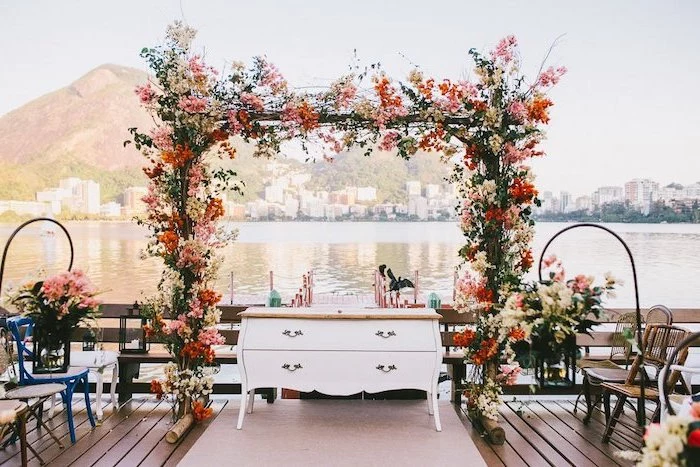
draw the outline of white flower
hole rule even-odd
[[[192,41],[196,35],[196,30],[184,24],[180,21],[176,21],[167,27],[166,32],[166,37],[179,47],[185,50],[189,50]]]

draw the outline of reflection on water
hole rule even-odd
[[[418,270],[421,293],[434,291],[451,300],[454,267],[458,262],[457,253],[462,241],[461,231],[453,223],[241,223],[230,225],[239,229],[239,240],[224,250],[225,260],[217,286],[222,293],[228,294],[232,275],[235,293],[241,295],[263,295],[269,287],[269,271],[274,271],[275,285],[286,301],[301,285],[301,276],[312,268],[315,272],[315,292],[328,297],[367,294],[372,294],[373,272],[378,264],[386,263],[398,275],[413,278]],[[640,284],[640,300],[644,306],[661,303],[671,306],[700,307],[700,225],[608,224],[629,243],[635,257]],[[94,282],[105,291],[103,300],[128,302],[155,291],[161,264],[157,259],[140,260],[140,253],[146,242],[146,230],[131,223],[109,222],[73,222],[66,224],[75,245],[75,266],[87,270]],[[559,237],[549,250],[563,258],[567,272],[591,274],[601,278],[604,272],[611,271],[626,282],[610,305],[630,307],[634,304],[630,265],[624,250],[612,236],[596,229],[575,229]],[[69,261],[69,246],[60,230],[53,235],[43,235],[40,227],[29,226],[14,240],[8,256],[4,282],[16,282],[42,266],[51,273],[65,269]],[[535,258],[550,237],[567,224],[539,223],[535,240]],[[0,245],[4,245],[15,225],[0,225]]]

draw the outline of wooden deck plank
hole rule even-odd
[[[620,449],[633,449],[635,446],[636,435],[630,433],[625,430],[616,430],[611,438],[611,440],[608,444]],[[605,421],[604,414],[597,410],[594,411],[588,425],[598,433],[595,439],[595,441],[602,443],[602,436],[605,429]],[[560,401],[559,405],[560,409],[569,413],[583,425],[583,414],[579,417],[573,413],[573,405],[568,403],[567,401]]]
[[[71,445],[69,434],[68,420],[65,415],[65,411],[59,401],[54,417],[48,419],[48,414],[50,403],[46,402],[44,412],[44,419],[47,424],[51,428],[54,435],[67,447]],[[54,441],[43,427],[37,430],[37,426],[36,421],[32,419],[29,424],[28,430],[27,441],[39,454],[43,458],[42,452],[53,446],[58,448]],[[85,405],[82,398],[76,397],[73,402],[73,417],[76,434],[76,440],[83,431],[88,431],[93,428],[89,424]],[[15,444],[14,449],[7,448],[0,456],[0,464],[5,464],[12,465],[18,461],[19,446]],[[28,460],[34,458],[33,454],[28,450]],[[110,403],[103,401],[103,409]],[[85,427],[86,422],[88,428]]]
[[[501,410],[501,415],[524,440],[543,458],[545,462],[558,467],[560,466],[573,465],[556,450],[545,440],[541,438],[525,420],[506,404]],[[517,447],[517,450],[520,455],[520,447]]]
[[[522,411],[518,412],[519,406],[513,406],[505,404],[516,416],[520,417],[534,433],[532,438],[528,438],[544,448],[547,445],[567,461],[578,467],[598,467],[590,459],[585,456],[569,442],[569,440],[550,426],[543,420],[527,405],[523,406]]]
[[[59,450],[55,445],[50,447],[42,456],[46,462],[51,462],[51,466],[65,466],[70,464],[80,457],[84,451],[85,452],[98,442],[132,413],[138,408],[144,404],[145,400],[131,400],[121,406],[120,410],[104,419],[100,427],[83,434],[73,445],[68,444],[65,450]],[[38,460],[34,459],[28,464],[31,466],[39,466]]]
[[[143,437],[135,444],[128,454],[123,457],[115,467],[131,467],[139,465],[151,452],[158,444],[165,443],[164,437],[167,432],[172,426],[172,414],[168,410],[158,423]]]
[[[609,458],[614,462],[620,463],[619,459],[615,457],[615,453],[621,449],[615,446],[610,443],[606,444],[601,442],[602,434],[602,428],[597,428],[598,425],[590,423],[587,425],[583,424],[581,420],[561,407],[556,402],[548,401],[542,401],[539,404],[551,413],[553,417],[557,418],[569,429],[574,431],[582,438],[586,440],[590,446]]]
[[[163,466],[164,467],[176,467],[180,461],[202,435],[213,420],[216,419],[227,404],[228,400],[213,400],[211,406],[213,410],[212,417],[204,422],[196,424],[190,431],[184,439],[180,440],[177,446]],[[231,429],[236,428],[232,426]]]
[[[622,449],[638,449],[641,445],[642,440],[640,432],[627,425],[618,424],[613,432],[613,436],[611,440],[613,444],[618,445]],[[604,414],[599,410],[594,410],[591,419],[589,423],[596,423],[600,425],[601,432],[600,439],[602,442],[602,434],[606,425]],[[573,414],[573,403],[570,401],[561,401],[560,406]],[[635,423],[633,419],[625,412],[623,419],[629,422]]]
[[[136,426],[128,431],[122,438],[109,448],[100,459],[91,465],[95,466],[106,467],[111,467],[120,462],[121,459],[133,450],[141,438],[145,437],[159,422],[167,425],[171,415],[171,409],[167,403],[161,403],[156,406],[141,419],[137,422]],[[77,461],[82,463],[84,459],[82,457]],[[144,457],[149,451],[144,451]],[[132,417],[138,415],[136,412]]]
[[[542,421],[551,430],[559,436],[547,439],[557,447],[561,438],[575,449],[583,456],[590,461],[592,465],[604,467],[610,465],[619,465],[613,458],[608,456],[596,448],[593,440],[589,440],[582,436],[574,429],[564,423],[537,401],[528,405],[528,410]],[[567,459],[574,460],[574,457],[569,455],[567,450]],[[577,466],[582,465],[588,465],[585,463],[579,464],[575,462]],[[561,446],[565,446],[562,442]]]
[[[531,467],[549,466],[553,464],[548,461],[545,456],[532,445],[527,437],[522,435],[511,422],[514,417],[507,412],[501,412],[501,417],[503,421],[502,426],[506,435],[506,442],[521,459],[527,465]],[[512,464],[504,459],[505,464],[510,467]],[[570,465],[567,463],[563,463],[559,465]]]
[[[511,459],[513,463],[505,464],[492,445],[488,443],[474,427],[471,421],[465,411],[463,406],[458,406],[453,404],[454,409],[463,425],[486,463],[490,467],[495,466],[495,467],[519,465],[526,466],[520,457],[513,451],[511,456],[505,455],[504,457]],[[503,445],[508,449],[512,450],[509,445]],[[516,459],[521,463],[516,463]]]
[[[98,441],[93,442],[89,448],[79,453],[75,452],[75,458],[69,462],[68,458],[62,459],[55,465],[69,465],[73,464],[81,466],[92,465],[101,459],[107,452],[140,423],[160,404],[160,401],[147,401],[127,416],[124,418]]]

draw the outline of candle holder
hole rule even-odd
[[[140,315],[140,307],[137,301],[131,307],[127,308],[128,314],[120,316],[119,339],[119,349],[120,353],[147,353],[150,349],[150,343],[147,339],[144,327],[147,323],[147,317]]]

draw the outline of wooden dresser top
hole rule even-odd
[[[244,318],[276,318],[299,319],[361,319],[365,320],[378,319],[387,320],[385,319],[440,320],[442,316],[430,308],[392,308],[388,309],[355,307],[339,305],[340,306],[327,306],[307,308],[269,308],[265,307],[255,308],[249,308],[238,315]]]

